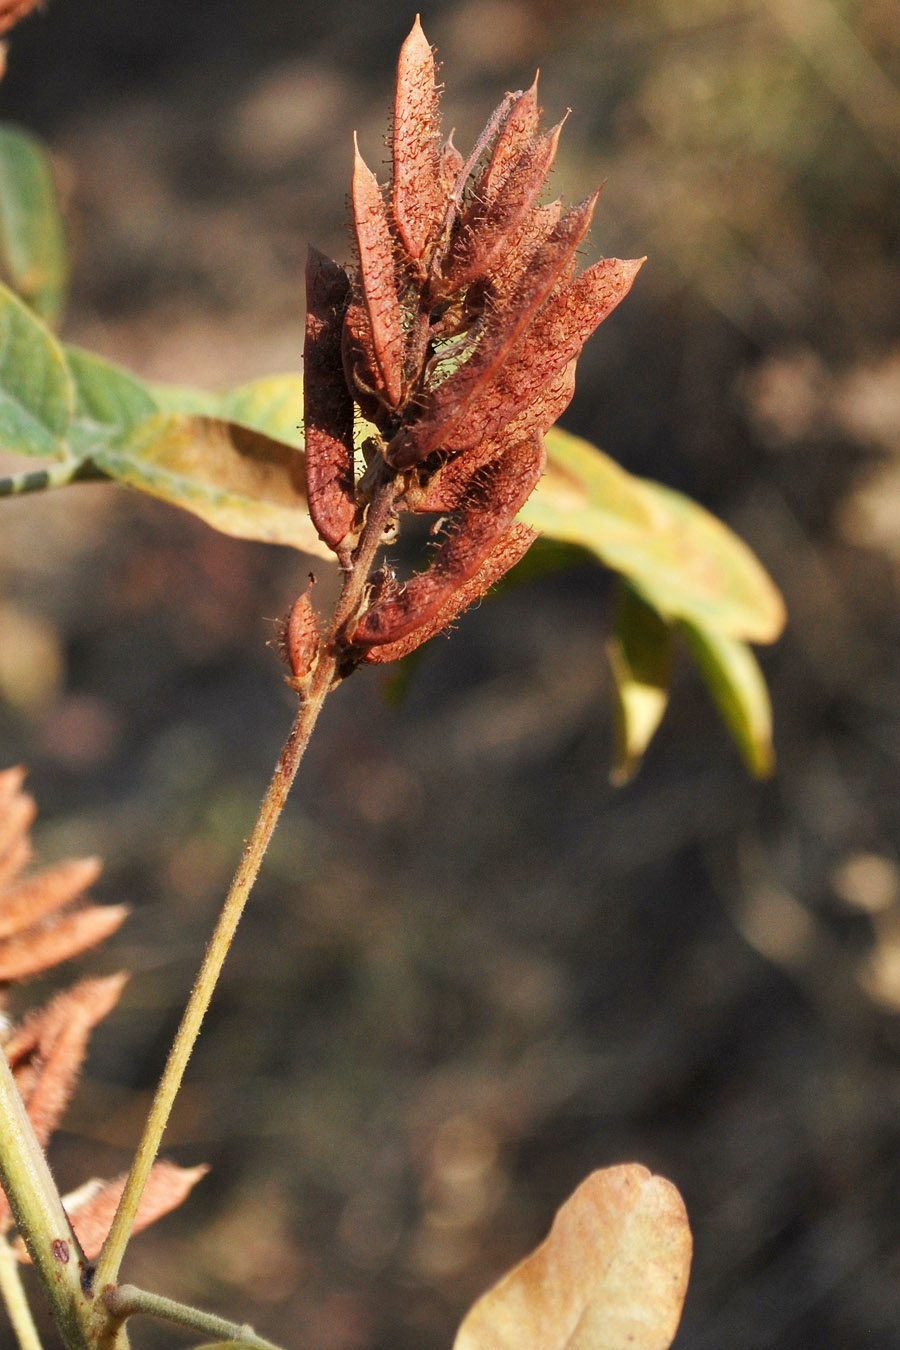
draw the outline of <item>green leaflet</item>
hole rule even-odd
[[[73,382],[61,347],[47,328],[12,291],[0,284],[0,447],[22,455],[59,456],[64,452],[63,442],[74,409],[75,397]]]
[[[644,753],[659,725],[668,704],[673,655],[672,629],[670,625],[626,583],[620,581],[615,598],[612,633],[606,647],[613,681],[615,728],[615,758],[611,777],[614,784],[620,785],[628,781],[636,772]]]
[[[681,621],[679,628],[718,709],[749,771],[758,778],[768,777],[774,766],[771,705],[765,680],[753,653],[746,644],[689,622]]]
[[[70,345],[63,348],[75,389],[75,411],[67,436],[68,447],[73,456],[80,459],[90,457],[97,448],[156,414],[158,410],[155,400],[144,385],[127,371],[85,350]]]
[[[554,428],[546,436],[549,470],[518,517],[546,535],[588,548],[607,566],[634,581],[650,603],[666,617],[685,618],[735,638],[758,642],[775,641],[784,623],[784,606],[779,592],[748,547],[723,524],[697,504],[662,485],[632,476],[588,442]]]
[[[21,128],[8,124],[0,124],[0,251],[7,276],[14,290],[48,323],[55,324],[63,309],[69,270],[66,237],[48,152],[42,142]]]

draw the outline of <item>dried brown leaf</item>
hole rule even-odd
[[[122,905],[86,906],[47,924],[30,928],[0,943],[0,983],[25,979],[54,966],[97,945],[117,930],[127,915],[127,907]]]
[[[632,1163],[599,1171],[588,1177],[560,1209],[546,1241],[476,1302],[462,1323],[453,1350],[616,1350],[667,1350],[676,1332],[686,1289],[691,1255],[691,1237],[683,1202],[673,1184]]]
[[[141,1231],[182,1204],[193,1188],[210,1169],[206,1164],[185,1168],[167,1161],[157,1161],[152,1168],[143,1192],[132,1229],[133,1234]],[[86,1257],[92,1261],[99,1253],[110,1228],[127,1179],[125,1175],[105,1184],[80,1204],[65,1206]]]
[[[421,259],[439,223],[445,197],[441,189],[437,150],[437,100],[434,57],[417,16],[412,29],[401,49],[398,66],[394,108],[392,205],[394,222],[404,247],[413,260]]]
[[[472,408],[494,379],[498,371],[553,289],[588,230],[598,196],[597,192],[583,203],[566,214],[534,255],[531,266],[507,304],[489,316],[484,334],[473,356],[431,394],[416,421],[401,430],[389,449],[389,461],[399,468],[410,467],[438,449],[466,449],[482,438],[469,430],[468,418]]]
[[[428,570],[415,576],[401,589],[373,606],[363,615],[352,636],[353,642],[362,645],[397,641],[424,625],[449,604],[458,588],[476,573],[534,488],[546,464],[542,439],[535,435],[509,445],[500,458],[487,465],[472,485],[470,496],[459,513],[445,541],[437,551]]]
[[[354,136],[354,169],[352,183],[352,198],[355,234],[359,255],[362,287],[375,356],[381,378],[381,387],[388,403],[395,406],[400,403],[402,392],[403,339],[392,241],[383,199],[375,176],[362,159]]]
[[[398,641],[369,647],[364,658],[368,663],[385,664],[402,658],[445,629],[471,605],[484,596],[524,555],[538,536],[538,532],[516,522],[501,536],[473,577],[455,589],[429,621]]]
[[[306,267],[306,289],[307,311],[304,350],[304,403],[306,488],[310,515],[320,537],[336,550],[353,526],[355,511],[353,468],[353,402],[344,374],[342,352],[344,313],[349,293],[349,282],[343,268],[310,246]]]
[[[0,940],[9,938],[36,923],[47,915],[65,907],[80,896],[99,876],[102,864],[97,857],[66,861],[20,881],[14,886],[0,887]],[[0,964],[3,949],[0,944]]]

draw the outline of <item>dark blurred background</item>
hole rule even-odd
[[[694,675],[681,665],[668,718],[635,783],[612,791],[605,641],[609,580],[589,565],[518,587],[467,615],[450,642],[435,641],[394,703],[377,674],[360,674],[330,702],[241,930],[166,1141],[171,1157],[214,1166],[186,1207],[137,1241],[125,1274],[151,1287],[250,1321],[274,1340],[326,1350],[446,1348],[469,1301],[541,1238],[562,1198],[594,1167],[638,1159],[679,1184],[695,1228],[696,1261],[679,1343],[683,1350],[900,1348],[900,648],[900,36],[896,0],[420,1],[424,26],[443,62],[445,126],[467,147],[503,91],[540,79],[548,119],[572,107],[554,183],[570,202],[606,178],[590,255],[650,256],[632,295],[588,345],[565,426],[717,511],[752,544],[785,592],[792,623],[779,645],[760,654],[774,693],[778,774],[764,787],[747,780]],[[98,851],[107,861],[97,896],[134,905],[132,920],[89,966],[135,971],[119,1009],[98,1032],[87,1075],[53,1155],[64,1185],[123,1170],[215,912],[290,720],[292,701],[267,641],[309,569],[303,556],[227,539],[159,504],[100,484],[0,504],[0,763],[25,762],[42,812],[35,838],[42,861]],[[351,130],[380,165],[397,50],[415,15],[412,5],[272,0],[54,0],[13,34],[0,111],[49,139],[67,192],[76,265],[65,334],[153,378],[216,386],[298,366],[302,335],[302,271],[307,240],[346,260]],[[41,983],[17,994],[17,1008],[44,996]],[[171,1333],[145,1330],[141,1344],[170,1344]]]

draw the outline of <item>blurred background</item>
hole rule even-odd
[[[589,565],[515,588],[466,616],[450,643],[436,639],[393,701],[381,675],[362,672],[330,701],[241,929],[167,1138],[169,1156],[214,1167],[186,1206],[136,1242],[125,1273],[135,1281],[250,1322],[274,1340],[326,1350],[445,1348],[470,1300],[541,1238],[561,1201],[592,1168],[635,1159],[673,1179],[686,1197],[697,1247],[679,1347],[688,1350],[900,1348],[900,31],[895,0],[418,0],[425,29],[443,61],[445,127],[467,148],[504,90],[529,83],[538,64],[547,119],[571,107],[554,184],[572,202],[606,178],[589,255],[650,256],[631,296],[587,346],[566,427],[720,513],[755,549],[784,591],[792,621],[783,640],[760,654],[774,695],[778,773],[764,786],[747,779],[695,676],[682,662],[667,719],[638,779],[622,791],[609,787],[608,577]],[[269,640],[309,569],[303,556],[220,537],[193,519],[112,486],[92,485],[0,504],[0,764],[26,762],[41,811],[35,839],[41,861],[98,852],[107,860],[96,897],[131,903],[134,917],[89,967],[135,971],[118,1010],[96,1034],[87,1075],[52,1155],[64,1186],[125,1168],[195,966],[293,712]],[[65,335],[153,378],[218,386],[299,365],[306,241],[347,260],[346,204],[353,127],[371,164],[382,164],[396,52],[415,15],[412,4],[305,0],[54,0],[13,33],[0,113],[46,136],[57,158],[70,212],[75,268]],[[15,995],[19,1009],[45,996],[40,982]],[[145,1328],[140,1344],[172,1344],[171,1333]]]

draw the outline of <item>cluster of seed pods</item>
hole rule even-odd
[[[642,262],[604,259],[576,275],[576,255],[590,225],[598,193],[564,213],[559,202],[541,202],[563,124],[541,131],[536,87],[504,97],[467,158],[440,137],[434,55],[417,20],[400,53],[393,120],[391,185],[385,194],[356,148],[352,187],[353,224],[359,265],[352,274],[311,248],[306,272],[307,318],[304,354],[306,470],[309,509],[319,535],[348,566],[375,486],[391,480],[395,509],[444,517],[443,539],[425,569],[400,586],[387,571],[379,573],[341,639],[356,661],[385,662],[401,657],[441,630],[522,557],[536,535],[514,518],[535,487],[546,464],[542,437],[573,397],[575,363],[586,339],[627,293]],[[356,408],[372,427],[359,473],[354,446]]]

